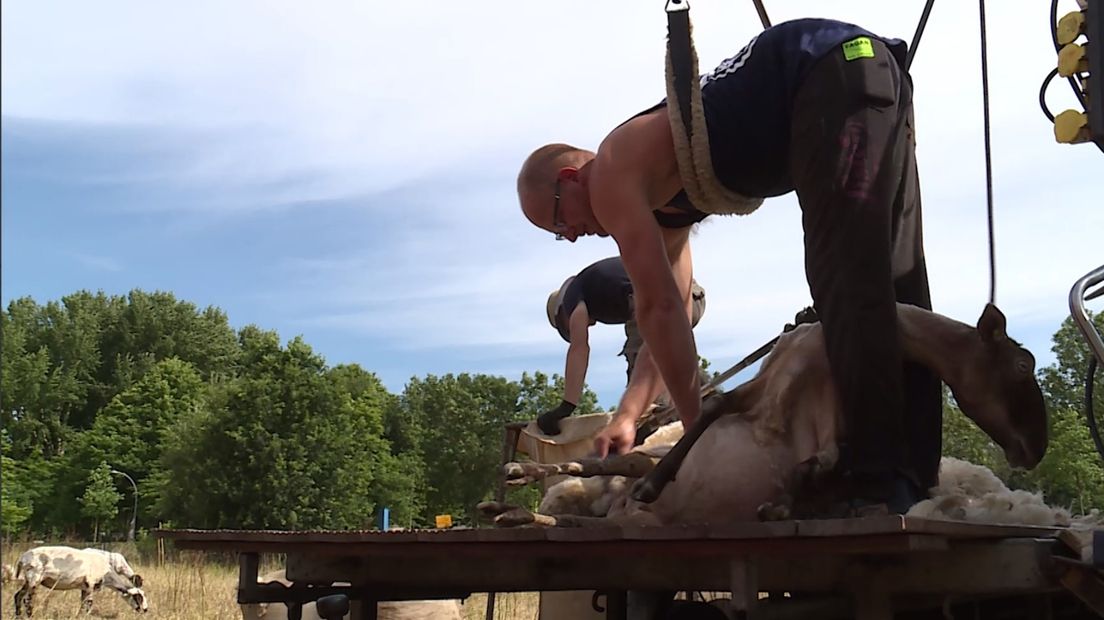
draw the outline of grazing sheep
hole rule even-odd
[[[28,618],[32,616],[35,589],[39,586],[61,591],[80,588],[81,592],[81,609],[87,613],[91,611],[93,593],[103,587],[115,590],[138,612],[146,612],[149,608],[145,594],[132,580],[117,573],[104,553],[87,551],[64,546],[43,546],[34,548],[21,555],[15,570],[15,578],[24,580],[14,597],[15,617],[19,618],[25,606]]]
[[[142,577],[135,572],[121,553],[104,550],[96,548],[86,548],[83,550],[101,554],[107,558],[110,566],[116,573],[133,581],[136,586],[143,587],[143,582]]]
[[[377,620],[461,620],[460,609],[457,599],[441,600],[381,602],[377,605]],[[278,603],[263,603],[259,604],[241,604],[243,620],[288,620],[288,610],[286,605]],[[258,583],[277,582],[289,587],[293,582],[287,581],[285,570],[278,570],[258,577]],[[302,620],[323,620],[316,610],[316,605],[312,602],[303,605]]]

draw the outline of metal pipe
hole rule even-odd
[[[136,482],[127,473],[114,469],[110,469],[111,473],[123,476],[132,484],[133,490],[133,506],[132,517],[128,534],[128,541],[133,542],[135,539],[137,510],[138,492]]]
[[[1088,343],[1092,351],[1101,364],[1104,364],[1104,341],[1089,318],[1085,308],[1085,300],[1090,299],[1099,295],[1099,291],[1086,296],[1086,290],[1104,281],[1104,264],[1076,281],[1070,292],[1069,299],[1069,305],[1072,317],[1076,325]]]

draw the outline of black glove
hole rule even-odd
[[[570,416],[577,406],[563,399],[560,404],[556,408],[541,414],[537,419],[537,424],[541,431],[548,435],[558,435],[561,431],[559,424],[559,420]]]

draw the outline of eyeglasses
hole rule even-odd
[[[560,220],[559,214],[560,196],[560,181],[557,177],[554,186],[553,228],[556,240],[565,240],[566,238],[563,233],[567,228],[566,223]]]

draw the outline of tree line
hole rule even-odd
[[[124,297],[81,291],[41,305],[29,297],[12,300],[0,315],[2,350],[0,405],[2,472],[0,525],[7,536],[118,536],[127,530],[133,514],[133,479],[139,494],[136,520],[139,531],[158,527],[309,529],[356,529],[373,527],[382,508],[390,508],[392,525],[432,526],[434,515],[448,513],[461,523],[474,525],[474,504],[491,496],[496,488],[504,425],[530,419],[560,402],[564,380],[537,372],[514,379],[478,374],[411,377],[400,394],[391,394],[374,373],[355,364],[330,365],[298,336],[283,344],[277,333],[252,325],[235,330],[218,307],[199,308],[168,293],[134,290]],[[1033,473],[1010,470],[994,445],[948,402],[945,416],[944,453],[988,465],[1012,486],[1043,490],[1049,501],[1081,511],[1104,506],[1104,474],[1079,410],[1089,351],[1068,320],[1054,336],[1057,363],[1038,374],[1052,412],[1049,455]],[[511,490],[513,502],[533,504],[535,490]],[[596,410],[595,394],[586,390],[580,412]],[[1104,410],[1104,389],[1098,379],[1096,410]]]

